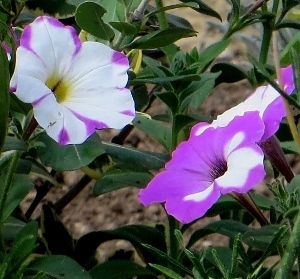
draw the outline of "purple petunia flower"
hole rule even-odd
[[[236,116],[242,116],[245,112],[250,111],[258,111],[260,116],[265,124],[265,129],[261,141],[264,141],[274,134],[278,130],[280,123],[282,119],[286,114],[283,98],[271,85],[258,87],[247,99],[236,106],[226,111],[222,114],[218,116],[216,120],[209,124],[204,122],[194,125],[191,131],[191,136],[196,136],[200,135],[203,131],[210,127],[224,127]],[[295,87],[293,79],[292,65],[281,69],[281,72],[284,85],[284,89],[287,94],[291,94]]]
[[[55,19],[47,16],[43,16],[38,18],[24,29],[16,56],[16,67],[11,82],[11,89],[22,102],[32,103],[34,115],[39,125],[46,130],[47,134],[60,144],[80,144],[97,129],[110,128],[121,128],[132,121],[135,115],[134,102],[130,91],[125,88],[128,78],[127,72],[129,65],[127,57],[122,53],[112,50],[107,46],[97,42],[87,42],[81,43],[74,29],[69,26],[65,26]]]
[[[264,124],[258,112],[253,110],[252,112],[247,112],[242,116],[236,116],[223,127],[209,127],[198,136],[194,136],[179,145],[172,155],[172,159],[165,166],[166,170],[155,176],[145,189],[140,190],[139,199],[145,206],[155,202],[165,202],[165,207],[167,212],[183,223],[188,223],[204,215],[209,208],[217,201],[221,194],[226,194],[232,192],[245,193],[262,181],[265,175],[263,160],[264,156],[262,151],[255,142],[260,141],[264,132]]]

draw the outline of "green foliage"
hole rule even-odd
[[[90,274],[93,279],[102,278],[120,279],[124,279],[131,278],[135,276],[148,276],[146,277],[150,279],[153,278],[157,278],[154,274],[147,269],[135,263],[129,261],[121,260],[112,260],[99,265],[94,268],[90,271]]]
[[[0,132],[1,130],[0,137],[0,150],[1,152],[6,137],[6,133],[8,128],[8,124],[9,104],[9,74],[7,56],[6,52],[2,46],[0,46],[0,75],[2,80],[0,84]]]
[[[103,15],[108,11],[102,7],[102,6],[96,3],[92,2],[84,2],[77,7],[75,18],[77,23],[79,27],[86,31],[90,33],[94,36],[104,40],[110,41],[114,37],[114,33],[110,26],[105,23],[102,19]]]
[[[38,138],[39,144],[37,147],[37,152],[41,160],[44,165],[49,166],[58,170],[73,170],[78,169],[87,165],[93,161],[97,157],[105,152],[101,145],[101,141],[99,137],[95,134],[88,139],[84,144],[78,145],[74,145],[62,146],[57,143],[52,139],[45,134],[41,134]]]

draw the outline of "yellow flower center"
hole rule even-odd
[[[71,91],[71,86],[66,82],[62,79],[60,79],[54,76],[51,76],[46,82],[46,86],[51,89],[55,96],[58,103],[61,103],[65,101],[68,97]]]

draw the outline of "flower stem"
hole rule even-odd
[[[270,45],[272,36],[272,30],[270,29],[270,25],[267,21],[267,23],[263,24],[263,36],[262,40],[260,53],[259,60],[260,62],[264,64],[267,62]]]
[[[299,255],[300,243],[300,210],[299,210],[288,242],[285,251],[281,260],[280,265],[277,272],[275,276],[275,279],[283,279],[290,278],[291,274],[292,269],[293,271],[293,266],[298,255]]]
[[[259,208],[248,193],[244,194],[233,192],[230,195],[234,198],[243,206],[248,210],[248,212],[252,214],[260,224],[262,226],[268,225],[269,223],[268,221]]]
[[[177,259],[178,255],[178,251],[179,249],[177,239],[175,234],[175,230],[178,229],[179,229],[179,222],[172,216],[168,215],[168,223],[169,225],[167,233],[168,232],[167,238],[169,250],[169,254],[173,259]]]
[[[33,116],[30,122],[26,128],[26,129],[23,135],[23,139],[24,141],[28,140],[35,129],[38,125],[38,124],[35,118]]]
[[[72,187],[70,191],[69,191],[60,199],[52,206],[57,214],[61,213],[61,212],[82,190],[93,180],[87,175],[83,175],[79,181]]]

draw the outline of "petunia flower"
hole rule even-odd
[[[262,151],[256,143],[260,140],[264,132],[264,125],[257,111],[247,112],[242,116],[237,116],[224,127],[210,127],[198,136],[190,137],[187,141],[180,143],[172,155],[172,159],[165,165],[165,170],[153,178],[145,189],[140,190],[139,195],[139,200],[146,206],[155,202],[165,202],[165,207],[167,212],[183,223],[188,223],[204,215],[209,208],[217,201],[221,194],[227,194],[231,192],[244,193],[248,191],[262,181],[265,175],[263,160],[264,156]]]
[[[54,18],[43,16],[37,18],[34,22],[26,26],[21,37],[20,44],[16,54],[16,67],[11,82],[11,89],[21,101],[31,103],[33,107],[34,116],[39,125],[44,128],[48,135],[60,144],[79,144],[85,141],[96,129],[111,128],[121,128],[132,121],[135,115],[134,102],[130,91],[125,88],[128,78],[127,71],[129,67],[129,62],[125,55],[97,42],[87,42],[81,43],[73,27],[64,25]]]
[[[264,141],[274,134],[278,130],[280,123],[282,119],[286,114],[283,98],[271,85],[258,87],[247,99],[236,106],[226,111],[222,114],[218,116],[216,120],[209,124],[204,122],[194,125],[191,131],[191,136],[196,136],[200,134],[205,130],[210,127],[223,127],[227,125],[235,116],[242,116],[245,112],[250,111],[258,111],[260,116],[265,124],[265,129],[261,141]],[[295,87],[293,80],[292,66],[288,66],[288,67],[281,69],[282,76],[284,85],[284,89],[286,93],[291,94]]]

